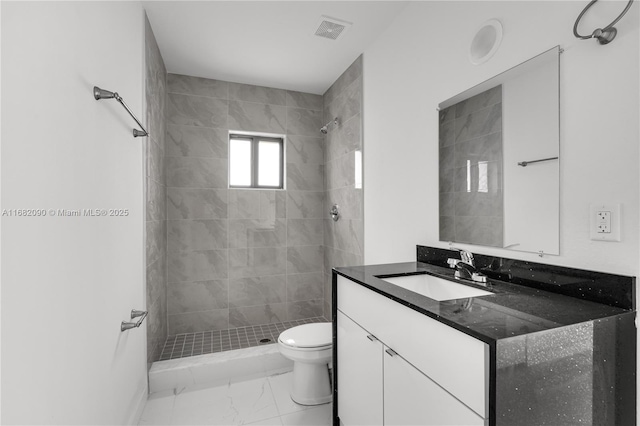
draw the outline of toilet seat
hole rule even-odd
[[[284,331],[279,336],[278,341],[283,345],[300,350],[319,350],[328,348],[332,346],[332,324],[328,322],[326,323],[313,323],[297,326]]]

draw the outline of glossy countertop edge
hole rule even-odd
[[[467,281],[461,281],[454,278],[452,269],[419,262],[396,263],[332,268],[336,273],[401,304],[487,343],[492,344],[497,341],[522,335],[620,315],[635,315],[634,311],[583,300],[489,278],[487,287],[474,285]],[[493,292],[491,295],[440,302],[385,281],[377,276],[402,276],[427,273],[459,284],[463,284]],[[480,303],[485,306],[494,305],[493,311],[498,317],[505,318],[510,316],[509,311],[529,317],[528,322],[537,320],[540,330],[502,333],[490,330],[490,321],[468,312],[467,318],[459,317],[460,308],[467,299],[473,299],[474,303]],[[517,306],[519,302],[541,302],[545,308],[555,311],[553,315],[537,313],[527,313]],[[558,314],[564,316],[569,318],[558,318]]]

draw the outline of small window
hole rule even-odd
[[[233,188],[260,188],[283,189],[283,161],[284,155],[283,138],[235,134],[230,134],[229,143],[229,186]]]

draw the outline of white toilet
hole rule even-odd
[[[333,399],[328,367],[328,363],[332,361],[332,322],[305,324],[291,328],[281,333],[278,339],[278,347],[283,356],[294,361],[293,384],[290,393],[293,401],[302,405],[317,405],[327,403]]]

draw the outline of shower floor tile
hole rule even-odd
[[[277,323],[211,331],[181,334],[167,337],[159,361],[239,349],[276,343],[281,332],[293,327],[304,324],[329,321],[323,317],[310,318]]]

